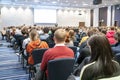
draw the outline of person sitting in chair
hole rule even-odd
[[[60,58],[74,58],[74,53],[71,49],[66,46],[65,46],[66,32],[64,29],[59,29],[55,31],[54,36],[54,40],[56,45],[52,48],[47,50],[44,54],[42,60],[40,67],[41,72],[45,71],[47,77],[48,77],[48,73],[47,66],[49,60],[52,60]],[[39,73],[40,75],[39,71],[37,77],[36,75],[36,80],[41,80],[40,77]]]
[[[28,63],[30,64],[34,64],[33,58],[32,58],[31,54],[34,49],[43,48],[49,48],[48,45],[45,41],[41,41],[38,34],[37,30],[33,29],[32,31],[31,29],[30,36],[30,41],[27,46],[26,48],[26,52],[29,54]]]

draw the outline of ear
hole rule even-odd
[[[56,39],[57,38],[53,37],[54,42],[56,43]]]
[[[53,38],[54,42],[56,40],[54,36]]]

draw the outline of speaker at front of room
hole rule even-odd
[[[102,0],[93,0],[93,5],[97,5],[102,3]]]

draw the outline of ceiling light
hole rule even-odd
[[[19,0],[14,0],[16,2]]]
[[[84,3],[83,5],[85,6],[89,4]]]
[[[51,3],[55,4],[58,2],[54,1]]]
[[[39,2],[39,0],[34,0],[34,2]]]

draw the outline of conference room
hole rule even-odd
[[[0,0],[0,58],[0,80],[119,80],[120,78],[120,0]]]

